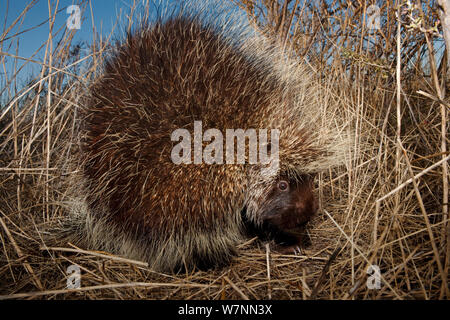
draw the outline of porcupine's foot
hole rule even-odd
[[[311,239],[305,225],[302,227],[296,230],[291,230],[283,236],[276,239],[273,245],[273,250],[282,254],[287,254],[302,255],[302,248],[311,246]]]
[[[307,222],[290,229],[281,229],[277,226],[272,224],[266,223],[262,225],[258,225],[254,223],[247,218],[245,208],[240,212],[244,223],[246,235],[250,237],[257,235],[262,241],[270,241],[270,246],[273,251],[283,254],[290,254],[301,255],[301,248],[309,247],[311,244],[311,240],[307,230]]]

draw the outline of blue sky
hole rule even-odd
[[[33,5],[21,22],[16,25],[7,35],[7,39],[0,43],[0,51],[16,54],[15,47],[19,48],[17,54],[22,57],[29,58],[47,40],[49,31],[48,16],[49,18],[48,0],[0,0],[0,36],[4,31],[4,27],[8,28],[29,3]],[[115,35],[123,34],[126,24],[126,16],[134,2],[141,3],[146,0],[91,0],[92,12],[89,6],[82,14],[82,20],[81,29],[77,31],[72,44],[81,43],[86,48],[92,43],[94,26],[97,34],[104,37],[109,35],[119,16],[122,24],[115,28]],[[70,5],[77,4],[78,0],[59,0],[58,11],[56,18],[54,30],[63,29],[69,16],[65,9]],[[42,67],[38,64],[28,62],[17,78],[21,82],[25,82],[30,75],[37,75]],[[6,63],[8,78],[11,78],[13,67],[14,59],[6,56]],[[4,69],[0,67],[0,92],[5,83]],[[40,50],[33,60],[44,61],[44,49]],[[149,0],[167,2],[172,5],[179,0]],[[58,0],[50,0],[53,11]],[[16,36],[12,36],[30,28],[35,28]],[[60,35],[54,39],[54,46],[60,37]],[[204,3],[209,0],[193,0]],[[25,61],[17,60],[20,66]],[[0,59],[5,58],[0,55]]]
[[[12,54],[16,54],[15,50],[18,40],[19,56],[28,58],[47,40],[49,32],[49,25],[47,21],[49,16],[48,0],[0,0],[0,36],[4,30],[4,22],[6,17],[6,27],[7,29],[30,3],[34,4],[24,17],[23,22],[19,23],[8,33],[7,38],[19,32],[42,25],[34,29],[4,41],[1,50]],[[90,6],[82,13],[82,20],[81,29],[77,31],[72,44],[80,43],[91,44],[93,36],[93,23],[97,34],[104,36],[109,35],[119,15],[123,22],[126,18],[126,14],[129,10],[134,0],[91,0],[93,19],[92,18]],[[70,15],[65,11],[67,7],[78,2],[73,0],[59,0],[58,12],[53,30],[57,30],[65,26],[67,20]],[[36,75],[40,70],[40,65],[29,63],[20,75],[19,79],[24,80],[28,75],[32,74]],[[42,49],[32,60],[43,61],[44,57],[44,50]],[[0,86],[4,86],[4,70],[0,70]],[[7,58],[7,67],[11,72],[13,60],[12,58]],[[54,11],[57,0],[50,0],[52,9]],[[121,31],[120,25],[114,30]],[[54,41],[59,40],[57,36]],[[137,0],[138,3],[143,1]]]

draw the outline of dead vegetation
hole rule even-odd
[[[86,51],[72,41],[74,32],[54,26],[55,16],[63,7],[51,6],[48,19],[50,33],[44,45],[45,59],[37,62],[34,57],[18,57],[16,51],[22,22],[36,1],[32,2],[12,24],[3,26],[0,41],[0,60],[3,71],[7,71],[6,58],[39,65],[42,71],[22,86],[19,81],[22,70],[16,67],[2,77],[0,115],[0,298],[83,299],[413,299],[449,299],[448,276],[450,250],[448,204],[448,110],[446,78],[447,66],[436,1],[383,1],[379,3],[380,14],[379,29],[369,28],[367,17],[370,1],[365,1],[235,0],[261,32],[280,41],[287,51],[312,65],[336,101],[354,122],[355,150],[350,152],[347,167],[320,175],[318,182],[321,209],[311,228],[312,245],[299,256],[278,255],[253,238],[240,246],[240,254],[230,266],[224,269],[186,274],[163,274],[150,271],[143,262],[132,261],[103,252],[88,251],[71,243],[48,243],[42,230],[57,226],[60,218],[66,214],[63,204],[67,199],[64,181],[77,170],[67,163],[76,146],[68,142],[77,130],[76,112],[79,94],[96,74],[111,38],[97,37]],[[79,265],[82,275],[82,289],[66,289],[69,265]],[[381,272],[381,289],[369,289],[367,283],[371,275],[366,272],[370,265],[377,265]],[[90,11],[90,1],[81,1],[81,7]]]

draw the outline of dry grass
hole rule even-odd
[[[345,168],[321,174],[318,181],[321,209],[311,228],[312,245],[299,256],[278,255],[258,240],[251,239],[239,247],[240,254],[229,267],[218,270],[173,275],[153,272],[142,263],[100,252],[91,252],[67,242],[47,243],[48,235],[42,231],[58,225],[59,218],[66,214],[63,204],[69,200],[64,185],[75,169],[67,161],[76,148],[70,142],[77,129],[76,113],[79,94],[95,75],[110,40],[96,37],[88,55],[82,56],[72,43],[73,33],[53,28],[54,17],[59,8],[52,7],[49,16],[50,33],[45,45],[45,61],[34,61],[34,57],[17,57],[15,46],[20,19],[3,28],[0,43],[0,60],[2,68],[6,70],[5,57],[40,64],[41,72],[25,86],[17,84],[21,69],[7,74],[1,89],[0,124],[0,298],[89,299],[437,299],[449,299],[448,272],[450,251],[448,205],[448,101],[445,97],[445,62],[435,54],[436,34],[426,28],[433,25],[434,14],[426,14],[422,28],[413,28],[408,13],[420,15],[420,10],[402,11],[403,23],[398,23],[395,4],[386,4],[380,9],[385,18],[377,34],[370,34],[361,18],[367,7],[349,6],[347,1],[335,1],[339,11],[323,4],[316,7],[292,1],[286,10],[276,10],[265,17],[256,16],[261,31],[271,36],[279,34],[285,46],[312,64],[329,87],[329,92],[354,122],[355,147]],[[77,264],[82,270],[82,288],[77,291],[66,289],[67,266]],[[367,267],[372,264],[379,265],[382,277],[381,289],[372,290],[367,287]],[[253,1],[240,1],[240,5],[254,18]],[[290,16],[294,2],[299,8]],[[424,5],[421,9],[431,13],[432,9]],[[367,40],[373,41],[373,46],[367,46]],[[89,10],[89,2],[81,2]]]

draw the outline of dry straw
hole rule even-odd
[[[76,150],[76,146],[69,143],[77,131],[76,113],[79,95],[96,75],[112,37],[96,36],[87,51],[77,50],[73,40],[74,32],[55,25],[55,16],[64,10],[57,2],[49,7],[48,16],[43,22],[49,29],[47,41],[43,44],[44,59],[39,62],[35,55],[20,57],[17,53],[18,38],[25,32],[20,25],[37,1],[30,1],[21,14],[3,27],[0,36],[0,62],[3,70],[9,70],[2,79],[0,119],[0,298],[95,299],[348,299],[449,299],[448,276],[450,250],[448,204],[448,105],[446,81],[447,58],[443,53],[443,40],[437,36],[441,27],[435,27],[439,15],[435,1],[422,2],[418,0],[385,2],[379,7],[381,16],[380,29],[369,29],[365,18],[370,1],[271,1],[235,0],[261,34],[277,39],[288,53],[310,65],[317,72],[311,75],[323,83],[325,97],[337,104],[353,125],[354,148],[348,151],[347,166],[320,175],[317,182],[321,208],[310,229],[312,245],[297,256],[276,254],[255,238],[239,245],[239,256],[225,269],[173,275],[154,272],[143,263],[77,247],[66,241],[52,239],[51,230],[58,229],[68,201],[65,183],[79,169],[67,161]],[[41,71],[25,85],[20,84],[23,68],[7,69],[6,60],[38,65]],[[67,267],[72,264],[80,267],[82,274],[82,289],[67,289]],[[371,264],[379,266],[381,273],[381,288],[369,290],[367,268]],[[91,1],[79,1],[83,11],[92,12]],[[129,27],[136,19],[137,11],[132,10],[128,16]]]

